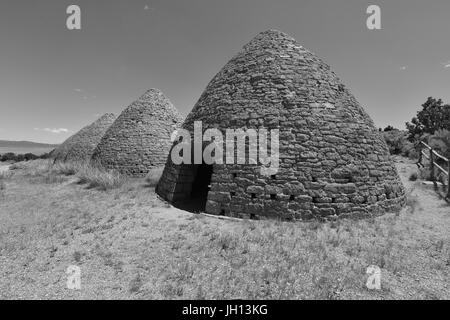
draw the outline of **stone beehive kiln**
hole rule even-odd
[[[107,113],[91,124],[83,128],[75,134],[68,138],[68,139],[55,149],[52,155],[56,161],[89,161],[95,148],[107,130],[114,121],[116,117],[111,113]]]
[[[151,168],[164,165],[169,150],[172,144],[170,140],[171,134],[182,124],[182,117],[164,94],[156,89],[149,90],[136,101],[126,108],[108,130],[97,147],[92,157],[92,161],[108,169],[113,169],[130,176],[145,176]]]
[[[390,160],[388,148],[369,117],[353,96],[324,62],[312,53],[306,50],[291,37],[283,33],[271,30],[259,34],[238,53],[210,82],[184,123],[182,127],[192,131],[194,121],[203,121],[203,129],[215,127],[223,131],[227,128],[257,128],[279,129],[280,134],[279,145],[280,167],[277,175],[261,176],[258,165],[213,165],[204,208],[207,213],[247,218],[259,218],[304,219],[343,216],[370,216],[401,208],[405,201],[404,190],[394,166]],[[169,158],[157,189],[158,194],[173,203],[188,201],[197,187],[196,181],[199,165],[174,165]]]

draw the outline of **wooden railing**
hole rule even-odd
[[[430,168],[430,177],[431,181],[436,182],[436,169],[440,170],[443,174],[447,176],[447,193],[446,198],[450,199],[450,160],[445,157],[441,155],[437,152],[431,147],[424,142],[420,142],[428,151],[428,155],[423,148],[420,155],[419,162],[420,164],[423,156],[429,160]],[[447,163],[446,164],[447,170],[446,170],[436,162],[437,157]]]

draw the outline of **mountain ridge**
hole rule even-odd
[[[42,143],[30,141],[23,140],[19,141],[9,140],[0,140],[0,147],[11,147],[28,148],[32,147],[33,148],[45,148],[50,147],[52,148],[57,146],[60,144],[54,144]]]

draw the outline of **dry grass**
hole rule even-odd
[[[11,171],[1,171],[0,174],[0,180],[10,180],[12,178],[13,174],[13,172]]]
[[[51,169],[60,174],[62,174],[68,176],[72,176],[76,174],[82,167],[86,165],[84,164],[73,162],[56,162]]]
[[[79,179],[78,184],[87,184],[91,188],[96,188],[102,190],[109,190],[117,188],[121,186],[126,182],[126,178],[122,175],[115,171],[102,169],[94,166],[86,165],[82,165],[76,173],[76,177]]]
[[[12,164],[9,166],[9,170],[13,170],[11,171],[23,169],[25,168],[25,162],[19,162]]]
[[[78,184],[85,184],[90,188],[94,188],[105,191],[118,188],[124,184],[127,179],[116,171],[103,169],[97,166],[94,166],[87,163],[65,162],[57,162],[55,163],[51,160],[38,160],[34,161],[19,163],[13,170],[21,170],[23,175],[29,177],[34,178],[33,182],[36,183],[42,182],[48,184],[65,182],[69,180],[68,176],[75,176],[78,180]]]
[[[10,180],[12,178],[13,174],[13,172],[9,171],[0,171],[0,194],[2,197],[5,189],[6,191],[6,181]]]
[[[408,181],[410,172],[408,168],[402,175],[408,188],[408,203],[411,208],[399,213],[360,221],[346,220],[323,223],[317,222],[295,223],[271,221],[229,221],[194,215],[172,208],[168,208],[154,195],[153,190],[143,187],[145,180],[134,180],[110,192],[104,192],[83,188],[76,184],[30,184],[31,176],[24,175],[24,171],[17,172],[9,183],[6,197],[0,204],[0,298],[78,298],[217,299],[412,299],[449,298],[450,234],[449,209],[431,190],[423,189],[419,184]],[[364,287],[367,279],[366,268],[373,263],[382,269],[382,291],[371,291]],[[66,290],[66,267],[74,264],[81,267],[82,273],[82,291]]]

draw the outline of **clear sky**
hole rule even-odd
[[[160,88],[184,115],[189,112],[210,80],[235,53],[258,33],[270,29],[277,29],[291,35],[301,44],[326,61],[350,89],[378,126],[383,127],[389,124],[402,128],[430,95],[450,103],[450,0],[444,0],[246,0],[63,0],[2,0],[0,4],[0,140],[28,140],[40,142],[58,143],[106,112],[119,113],[149,88]],[[66,27],[66,9],[71,3],[81,6],[82,31],[69,31]],[[382,30],[368,30],[366,26],[368,4],[380,5]]]

